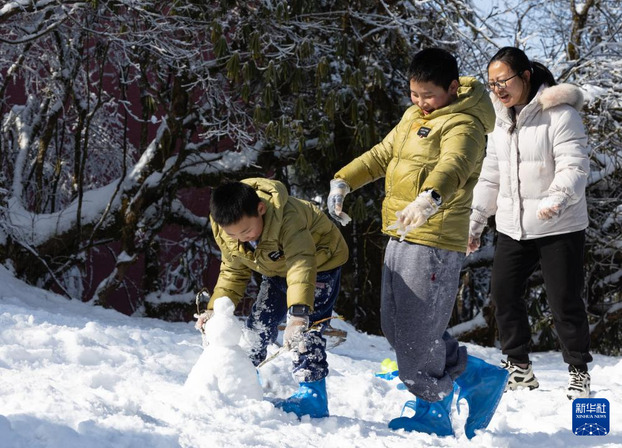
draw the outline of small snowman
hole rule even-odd
[[[205,339],[208,344],[192,369],[185,383],[185,387],[191,389],[196,396],[211,392],[219,392],[233,403],[246,399],[262,400],[263,392],[254,366],[243,349],[239,345],[243,330],[234,315],[235,306],[228,297],[221,297],[214,300],[214,315],[204,325]]]

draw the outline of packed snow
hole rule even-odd
[[[214,315],[204,326],[205,335],[203,341],[206,346],[190,373],[185,383],[185,387],[192,394],[204,400],[216,400],[215,394],[219,394],[226,402],[234,404],[248,399],[261,400],[263,393],[255,367],[241,345],[242,339],[242,328],[234,315],[235,305],[228,297],[220,297],[214,301]]]
[[[385,448],[418,447],[530,447],[622,446],[622,358],[595,355],[590,367],[592,378],[592,397],[605,398],[611,403],[610,432],[607,436],[575,436],[572,431],[572,403],[564,396],[568,373],[559,352],[535,353],[532,361],[541,386],[538,390],[506,392],[488,428],[469,441],[464,434],[467,405],[462,403],[460,415],[453,406],[452,419],[456,436],[442,438],[431,435],[388,430],[387,422],[400,414],[403,404],[414,397],[399,387],[399,379],[387,380],[374,376],[384,359],[395,357],[385,338],[357,332],[350,324],[336,320],[333,326],[348,331],[347,341],[329,351],[330,374],[327,379],[330,417],[322,419],[298,418],[272,406],[273,400],[290,396],[297,388],[289,372],[290,358],[286,353],[260,367],[261,395],[250,386],[242,398],[214,379],[247,364],[235,355],[211,358],[194,323],[173,323],[152,319],[133,317],[61,297],[27,285],[13,278],[5,268],[0,267],[0,444],[1,448],[193,447],[354,447]],[[467,344],[470,353],[497,365],[502,357],[499,350]],[[191,380],[190,373],[206,356],[218,363],[204,379]],[[239,353],[226,337],[218,347],[222,353]],[[245,381],[257,381],[252,373]]]

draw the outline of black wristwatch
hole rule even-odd
[[[298,304],[297,305],[293,305],[289,307],[288,314],[297,317],[304,317],[308,316],[310,311],[310,307],[306,305]]]
[[[431,198],[435,201],[436,205],[440,206],[442,203],[442,199],[439,193],[432,189],[431,191],[430,189],[431,194]]]

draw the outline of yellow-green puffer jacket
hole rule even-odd
[[[441,195],[442,204],[438,212],[422,226],[408,233],[406,241],[456,251],[466,251],[470,209],[473,188],[477,182],[485,152],[486,140],[485,135],[491,132],[495,123],[495,112],[488,94],[483,84],[470,77],[461,77],[456,101],[425,116],[417,105],[407,109],[398,125],[378,144],[337,172],[334,177],[344,179],[353,190],[382,177],[386,177],[385,184],[386,195],[382,206],[383,232],[391,236],[398,237],[396,230],[386,230],[387,226],[396,222],[396,211],[401,211],[423,191],[433,189]]]
[[[310,202],[289,196],[285,186],[281,182],[262,178],[250,178],[242,181],[256,190],[261,200],[266,204],[267,210],[263,217],[263,229],[259,244],[254,251],[249,250],[244,244],[230,237],[212,220],[213,233],[222,253],[220,275],[207,308],[212,309],[214,299],[227,295],[236,304],[242,298],[251,275],[251,270],[270,277],[277,276],[287,278],[287,305],[304,304],[313,309],[317,272],[327,271],[343,265],[348,259],[348,247],[338,228],[320,209]]]

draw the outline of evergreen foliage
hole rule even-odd
[[[589,1],[579,5],[560,0],[518,2],[484,16],[468,1],[283,0],[267,1],[52,1],[8,2],[0,10],[0,261],[26,281],[107,306],[118,291],[133,291],[125,311],[159,312],[179,318],[207,279],[201,275],[218,255],[201,203],[222,179],[264,175],[282,180],[296,196],[308,199],[325,198],[334,172],[385,137],[409,105],[406,70],[414,52],[428,46],[442,46],[457,54],[462,73],[486,79],[484,70],[499,41],[516,43],[550,67],[559,79],[581,85],[591,95],[584,111],[593,152],[593,172],[588,194],[592,222],[588,231],[586,294],[593,325],[594,346],[605,353],[615,353],[620,348],[621,234],[621,136],[622,72],[619,41],[622,10],[616,1]],[[380,205],[384,194],[381,180],[348,195],[345,206],[354,222],[343,230],[351,249],[337,310],[365,332],[379,333],[380,270],[385,240],[380,231]],[[484,248],[467,260],[452,325],[471,322],[455,331],[484,344],[494,344],[495,332],[487,286],[494,242],[490,228]],[[540,276],[535,273],[528,292],[537,348],[548,349],[555,345]],[[154,297],[175,297],[183,306],[161,306]],[[141,281],[131,280],[131,272],[144,272]]]

